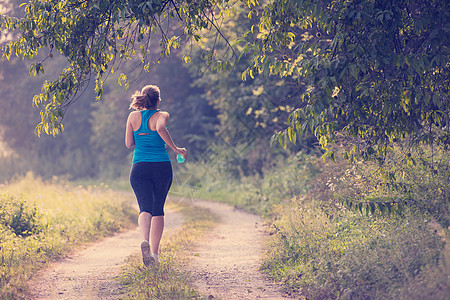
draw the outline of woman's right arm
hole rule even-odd
[[[135,145],[135,143],[133,133],[132,118],[133,120],[133,113],[134,112],[130,113],[127,120],[125,138],[125,144],[127,148],[130,148]]]

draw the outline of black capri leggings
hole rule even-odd
[[[138,162],[132,165],[130,176],[130,182],[137,199],[140,210],[140,212],[147,212],[154,216],[164,216],[164,206],[167,195],[171,185],[173,176],[171,162],[167,161],[168,162]]]

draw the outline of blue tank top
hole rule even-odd
[[[141,115],[141,125],[139,129],[133,132],[134,139],[135,143],[135,148],[133,158],[133,164],[139,162],[159,162],[170,161],[170,158],[166,149],[164,140],[160,136],[157,131],[150,130],[148,127],[148,123],[149,119],[153,114],[160,110],[144,110],[140,111]]]

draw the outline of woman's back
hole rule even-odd
[[[133,132],[136,147],[134,152],[133,163],[140,162],[157,162],[170,161],[168,153],[166,149],[164,140],[160,136],[156,130],[157,120],[160,114],[158,110],[141,110],[134,120],[133,128],[139,128]]]

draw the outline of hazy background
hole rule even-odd
[[[65,62],[64,58],[55,54],[53,58],[45,62],[45,74],[35,78],[28,74],[28,69],[32,62],[12,57],[10,62],[4,60],[0,62],[0,169],[0,180],[4,182],[16,174],[22,174],[30,170],[42,177],[63,176],[70,180],[84,178],[115,178],[128,175],[132,152],[124,146],[124,131],[131,94],[148,83],[160,86],[162,101],[160,108],[170,112],[169,129],[177,145],[187,147],[190,152],[190,160],[205,164],[221,160],[220,165],[235,175],[262,174],[262,167],[272,165],[272,155],[287,155],[280,147],[270,148],[269,141],[275,130],[284,129],[288,114],[299,102],[294,92],[298,90],[296,79],[262,78],[249,79],[243,83],[241,73],[247,62],[245,56],[232,72],[219,76],[208,68],[201,56],[213,41],[205,40],[189,50],[193,63],[187,64],[181,60],[182,51],[176,52],[146,73],[142,69],[139,60],[127,62],[119,71],[109,75],[105,83],[104,95],[101,101],[95,102],[94,87],[88,86],[66,113],[63,120],[64,132],[57,137],[42,135],[39,139],[33,129],[40,121],[39,109],[32,104],[33,95],[38,94],[44,81],[56,78]],[[223,30],[225,34],[235,35],[248,29],[250,20],[237,13]],[[20,16],[22,9],[11,5],[12,1],[1,0],[0,7],[10,15]],[[128,75],[130,86],[128,90],[118,85],[117,80],[120,71]],[[293,146],[296,150],[311,147],[312,139],[306,138]],[[218,53],[226,47],[219,43],[214,47]],[[1,42],[7,42],[10,37],[1,35]],[[160,48],[154,48],[155,58],[159,56]],[[44,58],[48,53],[40,53]]]

